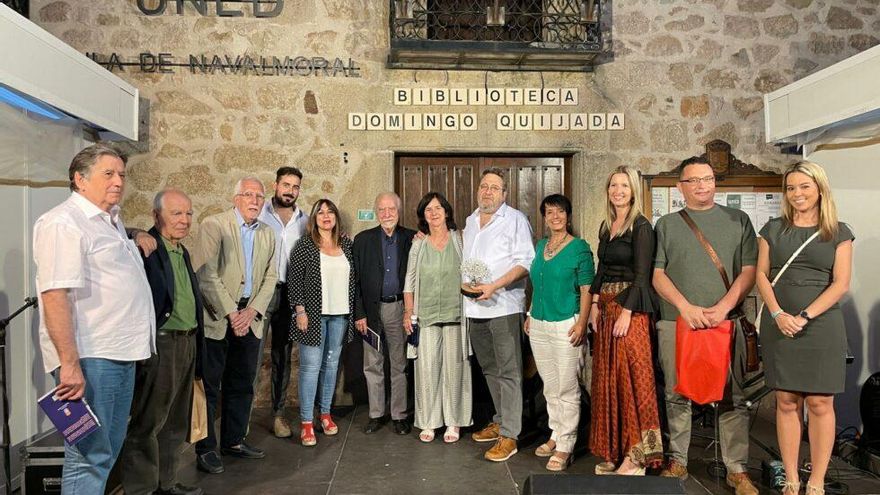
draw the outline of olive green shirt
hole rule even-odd
[[[175,246],[162,236],[162,241],[168,253],[172,269],[174,286],[174,299],[172,303],[172,312],[170,316],[160,329],[168,331],[189,331],[197,326],[194,295],[190,277],[186,266],[182,245]]]
[[[678,212],[662,216],[655,225],[657,243],[654,267],[662,269],[689,303],[703,307],[710,307],[717,303],[727,292],[719,272],[701,244]],[[715,204],[711,209],[701,211],[686,209],[690,216],[716,252],[727,273],[730,283],[734,281],[745,266],[755,266],[757,261],[757,245],[756,234],[748,215],[743,211]],[[679,316],[677,309],[666,300],[661,300],[661,319],[673,321]]]
[[[427,239],[423,247],[424,251],[419,272],[420,280],[419,322],[424,327],[440,323],[460,323],[461,316],[460,273],[461,259],[450,238],[443,250],[439,252]]]

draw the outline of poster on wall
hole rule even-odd
[[[757,233],[767,221],[781,215],[781,209],[782,193],[758,192],[717,192],[714,197],[715,203],[744,211],[749,217]],[[651,219],[654,224],[661,216],[678,211],[685,207],[685,201],[683,196],[677,188],[655,187],[652,191]]]
[[[651,208],[652,214],[651,219],[653,225],[661,217],[669,213],[669,188],[652,188],[652,201]]]
[[[724,204],[731,208],[741,210],[746,213],[754,227],[756,219],[756,200],[755,193],[728,193]]]
[[[685,200],[681,192],[676,188],[666,188],[669,192],[669,212],[671,213],[679,211],[685,207]]]
[[[770,219],[781,216],[782,193],[756,193],[756,212],[755,216],[752,220],[753,224],[758,232]]]

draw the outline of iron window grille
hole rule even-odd
[[[1,3],[9,7],[24,17],[29,19],[29,0],[0,0],[0,4]]]
[[[390,0],[390,26],[391,50],[388,62],[390,68],[403,68],[534,70],[591,70],[593,60],[602,50],[602,0]]]

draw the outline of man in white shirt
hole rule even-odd
[[[526,275],[535,255],[530,223],[523,213],[506,205],[507,186],[502,169],[490,168],[483,171],[479,188],[478,209],[467,218],[464,233],[464,260],[480,260],[488,266],[491,275],[490,280],[473,288],[482,294],[475,299],[465,299],[465,315],[468,319],[472,347],[485,376],[496,411],[491,423],[471,437],[478,442],[495,442],[494,446],[484,454],[487,460],[499,462],[507,460],[517,452],[516,441],[521,429],[522,399],[521,385],[522,379],[521,339],[522,315],[525,309]]]
[[[40,217],[35,224],[33,244],[40,312],[40,341],[45,370],[54,373],[58,384],[56,395],[65,401],[86,398],[102,427],[72,446],[66,443],[62,482],[62,494],[104,493],[106,482],[123,444],[134,388],[136,361],[147,359],[155,349],[156,326],[151,291],[137,247],[127,236],[119,214],[125,179],[126,157],[109,145],[98,143],[82,150],[73,159],[69,169],[71,197]]]
[[[286,285],[288,260],[293,247],[306,230],[308,216],[296,204],[301,189],[302,173],[298,168],[285,166],[276,170],[276,180],[273,184],[274,194],[270,201],[265,203],[259,217],[260,221],[270,226],[275,233],[278,281],[272,301],[267,309],[271,335],[271,402],[274,414],[273,429],[274,435],[279,438],[286,438],[292,435],[289,423],[283,416],[286,394],[290,379],[291,357],[293,346],[288,334],[291,326],[292,316]]]

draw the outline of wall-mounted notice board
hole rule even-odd
[[[782,188],[782,175],[772,172],[766,172],[755,166],[741,162],[730,154],[730,146],[724,141],[717,140],[706,144],[706,152],[702,155],[712,167],[716,176],[716,191],[715,202],[722,205],[744,210],[749,216],[757,233],[769,219],[781,216]],[[684,199],[677,187],[679,172],[677,168],[671,171],[655,175],[643,175],[643,202],[648,217],[648,211],[653,224],[659,217],[682,209],[685,205]]]

